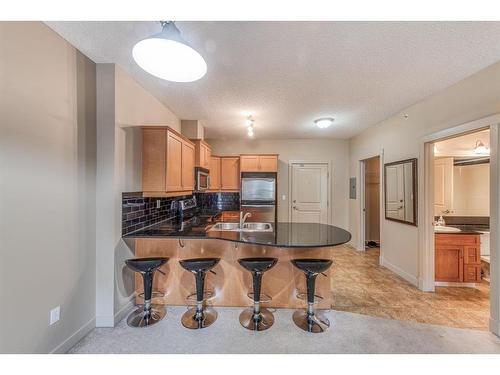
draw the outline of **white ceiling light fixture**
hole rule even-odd
[[[322,129],[327,128],[333,124],[334,118],[328,117],[324,117],[326,118],[321,118],[314,120],[314,122],[318,127]]]
[[[159,78],[170,81],[177,82],[190,82],[195,81],[203,77],[207,71],[207,65],[203,57],[182,38],[180,32],[172,21],[161,21],[162,28],[161,32],[150,37],[140,41],[133,47],[132,54],[135,61],[143,70]]]
[[[254,121],[251,116],[247,116],[249,117],[245,120],[245,124],[247,125],[247,133],[249,137],[253,137],[254,135],[254,131],[253,124],[254,126]]]
[[[477,140],[475,145],[474,152],[475,154],[482,155],[489,155],[490,153],[490,152],[489,148],[485,146],[483,142],[481,140]]]

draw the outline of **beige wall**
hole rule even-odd
[[[288,169],[290,160],[321,161],[330,161],[332,166],[332,191],[330,200],[332,211],[333,224],[344,228],[348,228],[348,166],[349,146],[348,141],[344,140],[322,139],[324,140],[304,139],[266,140],[220,140],[208,139],[207,141],[212,147],[212,153],[218,155],[237,155],[243,153],[279,153],[278,178],[278,220],[283,221],[288,221],[289,207],[289,190]],[[282,195],[285,195],[285,200],[282,200]]]
[[[489,164],[483,164],[464,166],[455,166],[453,176],[453,215],[458,216],[489,216],[490,212],[490,174],[490,165]]]
[[[42,353],[67,349],[94,326],[95,306],[95,105],[95,64],[42,23],[0,22],[0,237],[2,242],[0,250],[0,298],[2,302],[0,317],[0,352]],[[61,320],[53,326],[49,326],[49,309],[61,305]]]
[[[383,151],[385,163],[393,161],[418,157],[418,169],[422,168],[422,161],[419,154],[420,141],[423,136],[434,132],[500,112],[500,62],[499,62],[438,93],[431,97],[404,110],[392,117],[369,128],[350,140],[350,175],[359,178],[359,160],[379,154]],[[419,276],[418,229],[419,228],[391,221],[381,220],[381,241],[384,264],[391,268],[412,282],[416,283]],[[353,235],[353,243],[357,243],[360,218],[359,199],[350,201],[350,229]],[[423,185],[419,182],[419,197],[423,192]],[[402,115],[407,113],[407,119]]]

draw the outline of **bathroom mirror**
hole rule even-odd
[[[388,163],[384,165],[385,209],[385,218],[391,220],[411,225],[417,225],[417,158]]]

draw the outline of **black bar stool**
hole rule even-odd
[[[194,258],[194,259],[179,260],[181,266],[194,274],[196,283],[196,307],[191,308],[183,314],[181,321],[184,327],[191,329],[200,329],[210,326],[217,318],[217,312],[212,308],[204,308],[204,292],[205,276],[207,271],[214,272],[210,270],[217,265],[221,258]]]
[[[326,271],[332,264],[332,260],[326,259],[295,259],[291,261],[293,265],[305,273],[307,288],[307,310],[296,310],[293,315],[293,320],[298,327],[308,332],[317,333],[325,331],[329,327],[330,323],[325,317],[315,313],[314,309],[315,291],[315,281],[318,274]]]
[[[277,258],[256,257],[254,258],[243,258],[238,260],[240,265],[252,273],[253,281],[253,296],[254,304],[253,308],[246,308],[240,315],[239,320],[241,325],[249,330],[262,331],[271,327],[274,322],[274,317],[271,311],[265,308],[260,308],[261,298],[261,285],[263,273],[275,266],[278,260]]]
[[[135,258],[125,260],[126,265],[135,272],[139,272],[143,278],[144,290],[144,304],[142,308],[139,308],[129,314],[127,320],[127,324],[132,327],[142,327],[154,324],[163,319],[166,314],[165,306],[159,305],[151,305],[154,272],[167,262],[169,258],[161,257],[152,257],[150,258]]]

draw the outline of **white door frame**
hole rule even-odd
[[[332,178],[331,161],[327,161],[323,160],[322,161],[314,160],[289,160],[288,177],[288,197],[289,195],[288,204],[288,216],[290,223],[292,219],[292,186],[293,164],[327,164],[327,197],[328,195],[327,204],[327,220],[328,224],[332,225],[333,211],[333,204],[331,203],[332,197],[332,187],[331,180]]]
[[[500,113],[477,120],[429,134],[421,138],[420,145],[420,158],[423,162],[418,171],[418,180],[424,182],[418,186],[418,194],[420,201],[418,212],[419,218],[419,277],[418,282],[419,288],[425,291],[435,291],[434,268],[434,230],[432,225],[434,218],[434,187],[433,164],[434,156],[433,143],[437,141],[458,136],[464,134],[478,131],[482,129],[490,128],[490,203],[491,257],[490,270],[491,274],[490,293],[490,331],[500,335],[500,284],[499,280],[500,272],[500,253],[499,222],[500,204],[498,196],[499,192],[500,180],[498,145],[499,139]]]
[[[380,234],[384,233],[383,232],[385,205],[383,198],[385,193],[384,188],[384,177],[383,173],[384,159],[384,149],[382,149],[376,154],[365,155],[358,160],[358,170],[356,194],[359,194],[359,204],[358,241],[355,248],[359,251],[365,251],[365,214],[363,210],[365,202],[365,187],[364,164],[365,160],[378,156],[380,161],[380,190],[379,188],[380,198],[379,204],[380,210]],[[380,237],[380,261],[383,257],[383,252],[382,237]]]
[[[360,204],[359,209],[360,215],[359,232],[357,248],[358,251],[366,251],[365,245],[366,237],[365,239],[366,231],[366,212],[364,208],[365,206],[365,162],[370,159],[377,157],[379,157],[379,177],[380,175],[379,184],[380,184],[379,189],[379,217],[380,215],[379,222],[382,226],[382,222],[384,215],[382,215],[383,209],[385,210],[383,199],[383,162],[383,149],[381,153],[376,155],[359,160],[359,200]],[[380,245],[380,259],[382,259],[382,245]],[[380,226],[379,231],[381,234],[381,228]],[[381,238],[379,241],[381,242]]]

